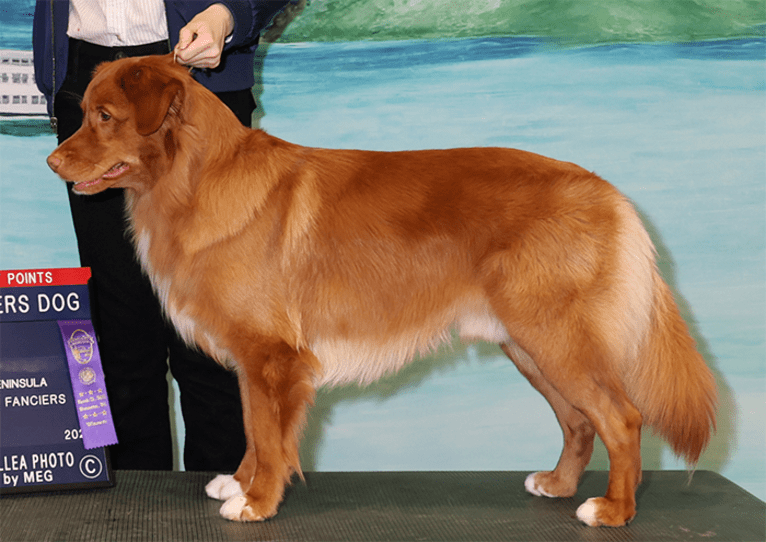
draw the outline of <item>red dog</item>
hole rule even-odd
[[[635,490],[641,479],[640,432],[644,423],[667,439],[675,452],[694,464],[706,445],[715,419],[715,381],[697,350],[669,290],[656,270],[653,245],[629,201],[607,182],[577,166],[518,150],[483,148],[387,153],[302,147],[241,126],[227,108],[168,56],[121,60],[99,67],[83,99],[84,126],[50,155],[48,165],[83,195],[116,187],[128,189],[127,210],[138,255],[179,334],[238,373],[249,449],[235,475],[217,477],[207,486],[208,495],[226,500],[220,514],[236,521],[262,520],[275,515],[293,471],[300,473],[298,446],[301,429],[316,386],[352,382],[368,383],[438,346],[455,328],[463,338],[496,342],[552,406],[564,432],[564,449],[555,471],[531,474],[524,485],[533,495],[572,496],[591,455],[596,432],[605,443],[611,461],[607,495],[587,500],[576,513],[587,525],[623,525],[635,516]]]

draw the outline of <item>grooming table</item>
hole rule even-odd
[[[584,527],[574,516],[576,509],[587,497],[602,495],[607,483],[607,472],[587,472],[575,498],[555,499],[532,497],[523,490],[524,472],[396,472],[306,473],[306,483],[298,481],[290,488],[278,515],[267,522],[246,524],[227,521],[218,515],[219,502],[205,497],[204,486],[214,475],[210,473],[180,472],[115,471],[115,488],[3,496],[0,500],[0,537],[4,542],[81,541],[173,541],[194,542],[261,540],[298,541],[392,541],[421,540],[456,541],[571,541],[669,541],[680,540],[731,541],[763,541],[766,537],[766,504],[716,473],[704,471],[696,472],[690,487],[686,471],[647,471],[638,492],[638,516],[628,527],[616,529]]]

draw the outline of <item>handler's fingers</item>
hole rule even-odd
[[[182,64],[197,68],[212,68],[217,67],[220,63],[223,50],[205,34],[195,36],[197,37],[184,48],[177,47],[175,51],[176,55],[177,61]]]
[[[184,28],[191,32],[191,41],[187,35],[185,41],[180,40],[175,49],[176,57],[179,63],[197,68],[212,68],[217,67],[220,63],[223,50],[223,39],[220,44],[203,25],[195,28],[190,25]]]
[[[234,24],[233,18],[227,8],[219,4],[215,4],[196,16],[185,26],[179,31],[179,41],[174,51],[176,58],[179,63],[197,68],[215,68],[220,64],[226,37],[232,32]]]
[[[179,40],[175,47],[174,51],[179,52],[187,48],[189,45],[196,37],[195,33],[187,25],[182,28],[179,32]]]

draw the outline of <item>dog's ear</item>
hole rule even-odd
[[[183,83],[171,75],[147,66],[143,66],[139,64],[128,70],[121,78],[121,85],[126,97],[133,107],[137,131],[142,135],[149,135],[158,130],[163,123],[174,101],[183,99]]]

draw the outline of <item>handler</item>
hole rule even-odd
[[[82,265],[92,269],[91,290],[92,311],[119,443],[109,451],[114,469],[172,470],[173,466],[171,426],[168,398],[168,366],[178,384],[185,427],[184,461],[186,470],[235,471],[246,450],[237,378],[204,355],[187,347],[164,318],[159,304],[135,257],[124,217],[124,190],[112,189],[95,196],[81,197],[69,191],[69,201]],[[60,144],[81,126],[82,114],[79,104],[95,67],[100,63],[128,56],[165,54],[175,50],[178,62],[193,67],[196,79],[212,91],[249,127],[255,103],[251,90],[254,84],[253,62],[259,34],[289,0],[180,1],[176,0],[38,0],[35,8],[33,34],[35,75],[38,88],[46,97]]]

